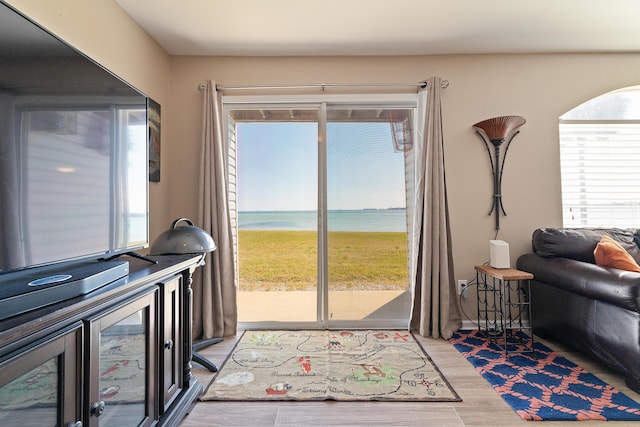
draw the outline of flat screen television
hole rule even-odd
[[[100,262],[148,246],[148,154],[147,96],[9,6],[0,0],[0,318],[5,318],[8,310],[20,299],[23,310],[49,303],[45,294],[57,294],[65,298],[89,291],[129,272],[125,261]]]

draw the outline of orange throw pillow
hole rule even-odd
[[[630,254],[615,240],[607,235],[603,235],[600,241],[597,245],[594,251],[595,260],[597,265],[606,267],[610,267],[629,271],[640,272],[640,267]]]

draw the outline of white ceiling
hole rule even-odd
[[[640,52],[640,0],[465,0],[248,0],[116,0],[118,4],[171,55],[289,56],[312,55],[412,55],[435,54],[564,52]]]

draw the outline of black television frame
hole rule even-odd
[[[17,99],[13,111],[6,112],[7,107],[0,106],[0,145],[5,137],[16,138],[22,127],[21,117],[25,111],[50,108],[82,109],[108,105],[113,106],[116,100],[132,104],[144,109],[145,143],[144,175],[145,191],[144,225],[146,238],[135,242],[125,241],[117,244],[110,238],[108,246],[68,256],[63,254],[57,255],[43,262],[30,260],[13,264],[0,260],[0,319],[31,309],[89,292],[128,274],[128,262],[113,258],[148,247],[149,243],[149,215],[148,152],[149,135],[148,122],[149,97],[144,93],[40,25],[4,1],[0,0],[0,95],[9,94]],[[11,237],[6,221],[0,218],[0,231],[3,235],[3,239],[20,238],[19,231]],[[109,227],[115,227],[113,217],[120,212],[112,212],[109,221]],[[0,247],[0,258],[9,251]],[[71,99],[86,100],[74,105]],[[4,179],[0,176],[0,185],[4,185]],[[49,97],[50,102],[43,101],[44,97]],[[9,141],[9,146],[19,143]]]

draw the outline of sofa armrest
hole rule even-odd
[[[640,273],[632,272],[599,266],[589,263],[566,258],[554,257],[542,257],[536,254],[526,254],[517,259],[517,269],[534,274],[534,281],[542,282],[554,287],[578,294],[586,297],[605,302],[640,313]]]

